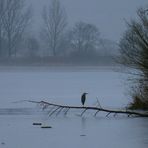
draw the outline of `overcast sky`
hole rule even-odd
[[[72,26],[75,22],[82,21],[95,24],[99,29],[101,33],[102,37],[110,39],[115,41],[119,41],[120,38],[126,27],[124,19],[129,20],[135,17],[137,8],[148,5],[148,0],[60,0],[62,4],[65,8],[68,16],[68,21],[70,26]],[[36,25],[37,28],[38,26],[41,18],[40,13],[43,6],[48,4],[50,0],[26,0],[33,5]]]

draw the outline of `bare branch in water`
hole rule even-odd
[[[45,108],[46,105],[46,107],[51,106],[55,107],[56,108],[52,111],[51,112],[49,115],[50,116],[54,114],[55,112],[57,116],[59,114],[61,114],[59,113],[63,110],[61,109],[65,109],[66,110],[64,114],[65,115],[67,114],[70,109],[74,109],[81,110],[83,109],[83,113],[82,111],[81,116],[88,110],[92,110],[96,111],[94,115],[95,116],[100,112],[105,112],[107,113],[106,117],[107,117],[111,114],[114,114],[114,118],[117,114],[125,114],[129,116],[127,117],[131,116],[144,117],[148,117],[148,112],[144,111],[140,111],[128,110],[126,108],[121,110],[120,109],[114,110],[116,109],[110,109],[102,108],[100,104],[100,107],[86,106],[87,107],[83,106],[78,106],[62,105],[56,104],[44,101],[34,101],[28,100],[28,102],[40,104]]]

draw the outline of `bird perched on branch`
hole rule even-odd
[[[81,97],[81,102],[83,106],[84,106],[86,99],[86,95],[89,93],[83,93]]]

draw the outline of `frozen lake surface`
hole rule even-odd
[[[95,104],[97,98],[98,98],[102,106],[113,108],[121,108],[126,106],[130,101],[125,93],[127,88],[127,75],[115,71],[111,68],[82,67],[68,68],[27,68],[9,68],[1,67],[0,70],[0,148],[47,148],[51,147],[58,148],[89,148],[91,147],[96,148],[100,147],[101,148],[148,148],[148,118],[129,118],[125,116],[109,117],[101,116],[99,113],[95,119],[90,112],[83,117],[77,116],[75,112],[71,112],[66,116],[60,115],[56,117],[55,116],[49,117],[46,112],[42,112],[37,108],[35,104],[24,102],[21,103],[22,100],[34,100],[38,101],[43,100],[49,101],[55,103],[74,105],[80,105],[80,97],[83,92],[87,92],[89,93],[87,98],[86,105],[91,106]],[[40,122],[44,125],[52,126],[52,129],[43,129],[39,126],[33,126],[32,122]]]

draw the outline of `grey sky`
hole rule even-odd
[[[137,15],[135,13],[140,6],[143,6],[148,5],[148,0],[60,0],[62,4],[65,8],[68,16],[68,21],[70,26],[74,24],[74,23],[78,21],[82,21],[95,24],[100,30],[102,36],[105,38],[111,39],[118,42],[122,34],[125,29],[125,24],[124,19],[129,20]],[[41,18],[40,14],[42,6],[48,4],[50,0],[26,0],[33,5],[35,12],[35,20],[36,24],[39,24]],[[38,28],[39,25],[35,26]]]

